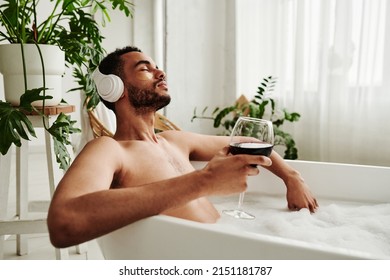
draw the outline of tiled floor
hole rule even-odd
[[[19,256],[16,253],[16,236],[7,236],[4,246],[4,259],[11,260],[46,260],[55,259],[55,250],[49,240],[48,234],[29,234],[28,248],[29,252],[27,255]],[[48,180],[45,155],[38,150],[38,152],[31,153],[29,157],[29,200],[48,200],[50,196],[49,193]],[[69,248],[69,259],[73,260],[82,259],[90,259],[95,260],[104,259],[96,241],[92,241],[84,244],[85,252],[78,254],[75,247]],[[15,175],[15,159],[12,157],[11,168],[11,174],[9,195],[8,216],[12,216],[15,211]]]

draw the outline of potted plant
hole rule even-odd
[[[294,112],[290,113],[285,108],[281,109],[277,108],[276,100],[271,97],[271,93],[274,89],[276,82],[276,77],[270,76],[263,79],[258,88],[257,93],[251,101],[248,101],[245,96],[241,96],[234,105],[223,108],[216,107],[210,116],[206,116],[207,107],[204,108],[200,116],[197,114],[196,107],[191,121],[195,119],[206,119],[213,120],[213,125],[216,129],[222,126],[223,130],[221,134],[225,135],[229,135],[239,117],[244,115],[256,118],[264,118],[272,121],[274,126],[275,140],[275,146],[285,146],[284,157],[286,159],[298,159],[298,150],[292,135],[282,130],[282,126],[285,121],[294,122],[298,121],[300,117],[300,113]]]
[[[58,104],[59,100],[54,97],[55,93],[52,89],[55,83],[51,83],[52,78],[48,73],[52,59],[47,57],[43,52],[46,47],[51,46],[63,53],[65,61],[55,64],[72,68],[72,75],[79,86],[68,91],[82,90],[89,97],[87,107],[91,108],[97,105],[99,100],[91,75],[92,71],[97,67],[105,52],[101,45],[103,38],[99,30],[99,23],[93,18],[97,11],[101,11],[103,21],[110,20],[107,4],[111,4],[113,9],[119,9],[127,16],[132,15],[133,7],[131,3],[126,0],[109,0],[105,1],[93,0],[51,0],[51,11],[47,17],[40,21],[37,19],[44,17],[37,14],[39,0],[4,0],[0,7],[0,40],[9,42],[0,46],[7,49],[9,44],[15,45],[19,54],[14,60],[19,60],[23,73],[18,79],[20,87],[24,88],[22,95],[15,100],[0,100],[0,152],[5,156],[12,144],[21,147],[21,138],[29,140],[29,136],[35,137],[35,130],[26,115],[34,112],[45,118],[42,107]],[[75,122],[68,115],[60,114],[52,126],[44,128],[53,136],[56,158],[62,169],[66,169],[70,162],[70,156],[66,148],[70,143],[70,134],[81,131],[74,126]],[[40,70],[42,75],[35,82],[29,77],[30,59],[35,57],[39,65],[34,67]],[[25,54],[28,49],[35,51],[35,55]],[[9,68],[5,66],[0,68]]]

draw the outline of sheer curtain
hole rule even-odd
[[[299,159],[390,166],[390,21],[390,3],[386,0],[246,0],[237,2],[238,39],[238,82],[240,91],[250,97],[254,92],[261,78],[266,75],[278,76],[278,86],[274,96],[284,108],[301,113],[302,117],[300,121],[287,127],[298,144],[299,152]]]

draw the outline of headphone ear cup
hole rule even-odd
[[[122,95],[124,90],[124,86],[123,82],[120,77],[117,76],[113,74],[106,75],[102,73],[99,71],[99,67],[97,67],[92,76],[97,88],[97,90],[101,98],[109,102],[115,102],[120,99]]]

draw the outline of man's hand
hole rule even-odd
[[[295,177],[285,181],[287,188],[287,193],[286,195],[288,204],[288,208],[291,210],[297,211],[303,208],[308,208],[313,214],[319,206],[316,200],[310,191],[309,188],[299,174]]]
[[[234,155],[228,154],[228,147],[226,147],[218,153],[215,157],[211,159],[207,165],[202,171],[205,175],[206,179],[206,187],[212,195],[224,195],[246,191],[247,185],[247,176],[253,176],[259,174],[259,169],[250,165],[255,165],[269,166],[273,163],[269,158],[264,156],[240,154],[241,155]]]

